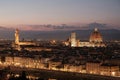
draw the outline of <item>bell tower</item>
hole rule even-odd
[[[15,44],[19,44],[19,30],[17,28],[15,31]]]
[[[71,47],[77,47],[77,43],[76,40],[77,42],[76,37],[76,33],[74,32],[72,33],[71,34]]]

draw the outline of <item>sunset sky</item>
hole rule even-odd
[[[98,22],[108,24],[117,25],[115,26],[120,26],[120,0],[0,0],[0,26],[19,25],[31,25],[48,24],[87,24],[93,22]]]

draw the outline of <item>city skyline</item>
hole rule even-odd
[[[120,32],[120,0],[0,0],[0,80],[120,80],[120,36],[119,38]]]
[[[16,25],[32,25],[49,24],[57,25],[62,24],[79,25],[88,24],[94,22],[103,23],[115,26],[117,26],[119,29],[120,23],[119,24],[120,19],[119,15],[120,13],[120,4],[119,6],[120,1],[118,0],[106,0],[108,1],[100,0],[54,0],[48,1],[40,0],[36,1],[32,0],[26,0],[22,1],[16,0],[9,1],[3,0],[5,1],[0,1],[0,6],[1,4],[0,10],[1,8],[0,14],[1,12],[0,18],[1,16],[0,25],[3,26],[12,27],[16,27]]]

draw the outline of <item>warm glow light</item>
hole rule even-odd
[[[111,75],[114,76],[115,76],[115,72],[112,72]]]
[[[1,70],[3,66],[4,67],[11,66],[12,70],[14,67],[26,68],[33,69],[40,69],[55,70],[64,71],[73,72],[84,73],[97,74],[111,76],[119,76],[117,73],[118,70],[119,72],[119,67],[118,66],[116,67],[112,67],[110,71],[110,68],[106,67],[105,69],[104,67],[100,69],[103,71],[98,70],[100,71],[96,70],[99,68],[94,67],[93,69],[93,63],[91,68],[90,65],[85,67],[87,67],[87,69],[82,69],[81,66],[75,66],[67,64],[63,66],[65,67],[61,68],[57,68],[56,66],[60,65],[62,63],[60,62],[51,62],[49,63],[49,67],[45,67],[45,64],[43,64],[47,62],[45,61],[43,61],[43,63],[40,61],[35,59],[29,58],[18,57],[14,57],[14,59],[13,61],[13,57],[7,57],[6,60],[8,62],[1,63],[1,67],[2,65]],[[46,61],[49,62],[49,59]],[[116,70],[117,71],[112,71],[112,70]],[[8,77],[10,76],[8,75],[7,75]],[[15,76],[20,76],[18,75],[17,75]]]

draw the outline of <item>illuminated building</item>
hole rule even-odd
[[[85,73],[87,71],[85,70],[84,69],[84,65],[74,65],[68,64],[64,64],[64,71],[68,71],[75,72]]]
[[[63,65],[61,61],[54,61],[47,58],[43,60],[42,58],[38,58],[34,57],[35,58],[29,57],[16,57],[18,56],[14,57],[8,56],[4,58],[6,59],[5,60],[3,63],[0,59],[0,68],[3,69],[5,67],[10,66],[10,69],[14,70],[16,67],[18,70],[18,67],[21,68],[41,69],[54,70],[66,71],[71,72],[75,72],[84,73],[93,74],[102,75],[111,76],[115,76],[119,77],[120,76],[119,65],[106,64],[98,62],[87,62],[86,65],[79,65],[65,64]],[[47,68],[46,66],[47,64]]]
[[[50,43],[52,44],[56,44],[56,40],[51,40]]]
[[[90,35],[90,39],[89,42],[98,43],[103,42],[102,37],[97,28],[95,28],[93,33]]]
[[[100,62],[87,62],[86,65],[86,72],[92,74],[99,74],[100,72]]]
[[[89,43],[92,47],[105,47],[105,45],[103,41],[103,39],[100,33],[96,27],[90,36]]]
[[[71,47],[77,47],[77,46],[76,33],[74,32],[72,33],[71,34],[70,40],[71,44]]]
[[[21,46],[26,45],[37,45],[33,42],[27,41],[20,41],[19,34],[19,30],[17,28],[15,31],[15,42],[13,43],[13,47],[15,47],[15,49],[20,50],[21,50],[21,47],[19,46],[23,45]]]
[[[15,34],[15,44],[20,45],[35,45],[35,43],[34,42],[24,41],[26,42],[21,41],[23,42],[20,42],[19,37],[19,31],[20,30],[16,29]]]
[[[15,44],[19,44],[19,31],[20,30],[16,29],[15,34]]]
[[[49,61],[49,69],[56,70],[58,69],[56,68],[62,64],[61,61]]]
[[[25,50],[32,51],[52,51],[52,49],[48,48],[35,47],[28,47],[24,48]]]
[[[100,73],[101,75],[114,76],[119,76],[120,75],[119,72],[119,66],[115,65],[107,64],[102,64],[100,67]]]
[[[43,65],[45,65],[41,63],[41,59],[35,59],[37,58],[33,59],[35,58],[23,57],[6,57],[5,60],[4,65],[7,66],[7,65],[10,66],[14,66],[24,68],[22,67],[31,68],[43,68]]]
[[[15,42],[13,43],[13,47],[17,50],[21,50],[21,46],[27,46],[23,48],[26,50],[31,51],[43,51],[41,50],[47,51],[51,51],[51,49],[49,48],[44,48],[38,47],[36,43],[35,42],[27,41],[20,41],[19,34],[19,30],[17,28],[15,31]],[[32,46],[32,47],[29,46],[33,45]],[[55,44],[55,41],[54,42]]]
[[[75,33],[71,33],[71,37],[70,37],[69,41],[64,42],[64,43],[66,46],[77,47],[105,47],[105,44],[103,43],[103,39],[97,28],[95,28],[93,32],[90,36],[90,38],[88,42],[83,42],[76,39],[76,33],[74,32]]]

